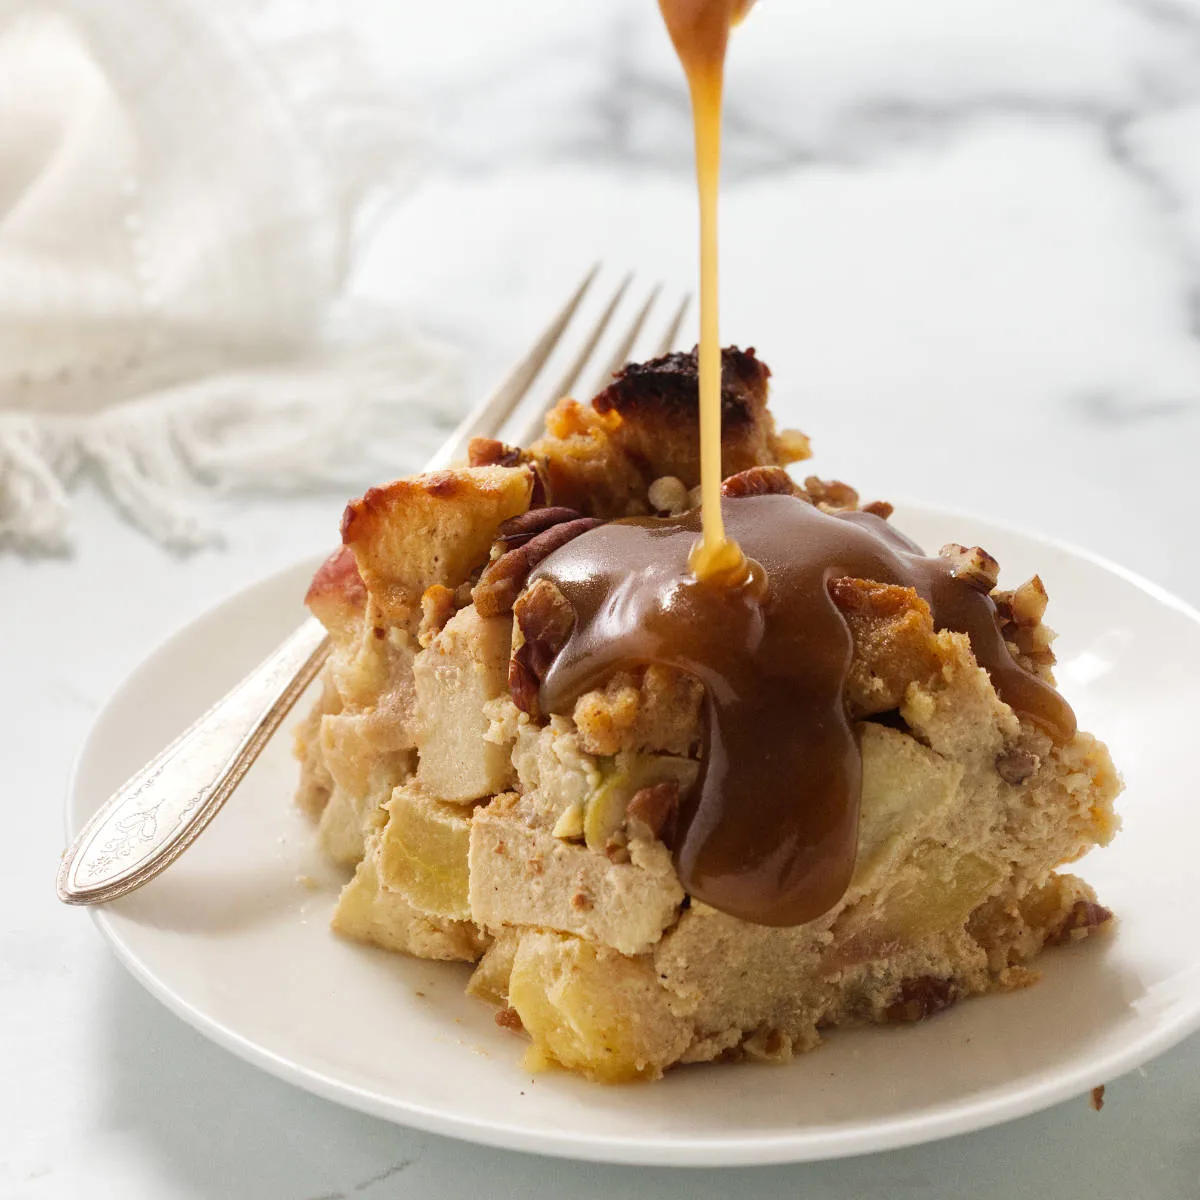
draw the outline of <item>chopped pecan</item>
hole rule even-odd
[[[797,495],[800,490],[784,468],[780,466],[755,466],[731,476],[724,480],[721,487],[722,496],[733,498],[772,494]]]
[[[1040,759],[1035,753],[1019,748],[1012,748],[1000,753],[995,760],[995,766],[998,773],[1004,781],[1015,786],[1024,782],[1036,772],[1040,764]]]
[[[493,466],[515,467],[521,463],[522,455],[520,448],[511,446],[492,438],[476,437],[471,439],[468,448],[468,458],[470,467]]]
[[[1048,595],[1040,576],[1036,575],[1022,584],[1008,596],[1009,609],[1013,623],[1020,628],[1028,628],[1040,624],[1044,617],[1048,604]]]
[[[673,838],[680,802],[679,782],[670,780],[639,789],[633,796],[627,808],[627,820],[639,822],[647,826],[653,837],[667,843]]]
[[[565,643],[574,626],[575,614],[573,607],[555,583],[551,580],[543,578],[536,581],[519,599],[514,607],[514,616],[525,643],[535,649],[534,664],[539,673],[544,672]]]
[[[605,843],[604,853],[609,860],[615,864],[628,864],[631,860],[631,856],[626,835],[623,831],[618,830],[616,834]]]
[[[1054,682],[1051,670],[1056,660],[1052,647],[1054,633],[1043,621],[1048,601],[1046,590],[1041,578],[1035,575],[1013,591],[994,591],[992,595],[1005,641],[1017,662],[1027,670],[1049,682]]]
[[[888,520],[894,511],[894,507],[890,502],[878,500],[869,503],[863,506],[861,511],[875,515],[884,520]]]
[[[1063,945],[1085,938],[1111,921],[1113,916],[1113,912],[1095,901],[1080,899],[1074,903],[1061,923],[1046,938],[1046,945]]]
[[[541,681],[554,658],[566,643],[575,623],[575,613],[569,601],[550,579],[540,579],[520,595],[512,608],[520,640],[510,660],[508,679],[510,695],[518,708],[531,715],[538,715],[537,696]]]
[[[556,524],[536,534],[527,541],[508,550],[488,564],[472,592],[472,598],[481,616],[499,615],[510,611],[525,585],[530,571],[546,557],[581,534],[601,524],[600,519],[584,517]]]
[[[929,975],[905,980],[892,1002],[885,1010],[885,1019],[891,1023],[914,1022],[925,1019],[951,1006],[959,997],[958,990],[953,980]]]
[[[779,456],[784,463],[802,461],[812,457],[811,443],[809,437],[801,431],[796,429],[785,429],[778,432],[777,439],[779,451]]]
[[[510,696],[517,708],[535,718],[539,712],[537,699],[541,681],[531,665],[532,654],[527,644],[521,646],[514,651],[509,663],[507,680]]]
[[[501,1009],[495,1013],[494,1018],[496,1025],[517,1032],[523,1031],[524,1027],[520,1016],[516,1009],[510,1006]]]
[[[859,497],[855,489],[839,480],[823,480],[815,476],[810,476],[804,480],[804,490],[814,504],[826,511],[838,512],[857,510]]]
[[[953,543],[942,546],[938,554],[950,563],[954,577],[961,580],[982,593],[988,594],[994,590],[998,582],[999,566],[997,560],[979,547],[967,547]]]

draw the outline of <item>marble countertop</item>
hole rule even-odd
[[[1039,528],[1107,555],[1200,604],[1194,478],[1200,420],[1200,0],[840,0],[764,0],[735,42],[729,78],[723,262],[724,340],[754,344],[773,368],[776,410],[814,437],[817,471],[863,484],[873,495],[917,497]],[[98,1200],[379,1200],[384,1197],[637,1195],[874,1198],[1053,1196],[1057,1200],[1194,1200],[1200,1193],[1200,1038],[1112,1084],[1102,1114],[1080,1099],[1000,1128],[934,1145],[841,1162],[706,1174],[579,1165],[465,1146],[347,1112],[259,1073],[198,1036],[146,995],[108,953],[84,914],[57,906],[51,881],[71,760],[99,706],[128,670],[175,627],[251,580],[329,545],[343,497],[220,501],[224,547],[179,560],[160,552],[85,494],[73,558],[31,561],[0,555],[0,741],[8,779],[0,969],[0,1195]],[[680,294],[693,284],[695,231],[687,105],[652,0],[417,3],[373,0],[355,8],[377,56],[426,110],[433,136],[423,177],[383,225],[354,287],[461,345],[471,387],[485,387],[593,259]]]

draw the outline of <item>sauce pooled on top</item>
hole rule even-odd
[[[551,579],[575,609],[575,627],[542,682],[542,711],[569,713],[580,694],[603,684],[616,669],[659,663],[690,673],[706,686],[706,728],[702,780],[682,804],[673,851],[681,883],[688,893],[727,913],[762,924],[792,925],[811,920],[834,905],[847,887],[855,862],[861,773],[858,739],[845,710],[844,691],[853,649],[850,631],[828,592],[830,580],[849,577],[912,587],[930,604],[936,626],[969,634],[978,663],[987,669],[1002,699],[1061,743],[1074,734],[1074,715],[1059,693],[1016,663],[1004,642],[992,599],[952,575],[947,560],[930,557],[875,515],[854,512],[829,515],[795,496],[766,494],[725,501],[726,526],[749,555],[753,568],[739,586],[696,579],[687,563],[700,528],[700,515],[614,521],[583,534],[547,558],[530,577]]]

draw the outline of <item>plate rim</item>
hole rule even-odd
[[[646,1166],[695,1167],[766,1165],[826,1160],[880,1152],[937,1141],[1016,1120],[1082,1094],[1100,1082],[1112,1082],[1175,1046],[1200,1028],[1200,991],[1190,1007],[1159,1021],[1140,1038],[1040,1082],[1032,1082],[947,1109],[935,1109],[837,1130],[810,1127],[786,1134],[752,1135],[691,1141],[660,1135],[634,1138],[509,1126],[501,1118],[487,1122],[383,1095],[295,1061],[257,1043],[198,1008],[145,965],[121,935],[104,906],[93,906],[88,914],[119,961],[142,987],[186,1024],[238,1058],[290,1084],[335,1103],[392,1123],[489,1147],[579,1161]],[[142,655],[97,710],[72,764],[63,810],[63,829],[68,843],[74,835],[73,812],[81,778],[106,715],[138,681],[151,662],[202,625],[215,620],[245,596],[322,559],[312,554],[256,576],[184,621]],[[898,511],[976,523],[1079,559],[1116,576],[1200,626],[1200,610],[1159,584],[1110,559],[1074,543],[996,519],[926,501],[903,498],[896,503]]]

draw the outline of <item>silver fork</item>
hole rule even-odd
[[[321,669],[331,649],[324,626],[310,617],[277,649],[196,722],[124,784],[95,813],[63,856],[57,878],[58,897],[67,904],[86,905],[106,902],[136,890],[166,869],[192,844],[232,794],[290,710]],[[501,435],[565,334],[599,270],[598,265],[589,272],[539,338],[501,385],[466,416],[426,465],[426,470],[439,469],[465,457],[471,437]],[[527,445],[539,432],[547,409],[572,390],[592,358],[633,280],[626,276],[563,373],[512,441]],[[592,395],[628,360],[659,293],[657,286],[639,309],[597,376]],[[689,302],[685,296],[652,354],[664,354],[673,346]]]

